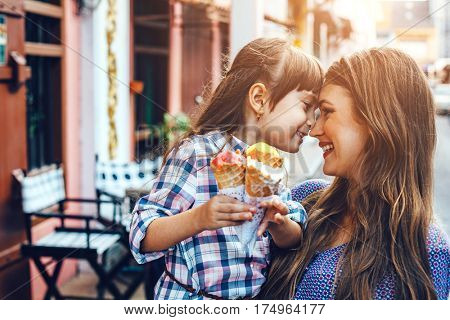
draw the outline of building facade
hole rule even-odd
[[[214,88],[219,83],[223,69],[245,43],[262,36],[280,36],[327,61],[334,58],[344,40],[359,41],[352,36],[352,27],[357,25],[354,17],[338,18],[325,5],[331,1],[293,0],[231,0],[98,0],[93,1],[69,0],[2,0],[0,8],[0,142],[2,146],[0,156],[0,298],[42,298],[45,287],[39,275],[20,254],[20,244],[25,238],[20,207],[11,187],[12,182],[11,171],[17,168],[31,170],[53,163],[62,163],[65,167],[67,196],[93,198],[95,194],[95,159],[123,162],[133,161],[147,156],[162,137],[153,129],[163,121],[165,113],[192,115],[196,110],[206,87]],[[52,222],[35,220],[33,230],[34,239],[39,239],[53,228]],[[80,267],[76,263],[63,266],[59,284],[72,277]],[[22,65],[16,61],[17,54],[26,58],[26,64]]]

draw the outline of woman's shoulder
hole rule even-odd
[[[430,224],[427,240],[427,247],[430,255],[442,255],[450,259],[450,243],[448,235],[436,224]]]
[[[450,288],[450,244],[448,235],[440,228],[436,225],[432,224],[429,229],[427,240],[427,246],[430,270],[433,281],[436,291],[438,299],[448,299]]]
[[[327,188],[330,184],[331,183],[327,181],[322,179],[311,179],[300,183],[291,189],[292,197],[292,199],[298,202],[300,202],[307,198],[308,196],[317,191]]]

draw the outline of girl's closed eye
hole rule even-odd
[[[310,119],[310,121],[314,121],[317,119],[315,115],[316,105],[314,101],[310,100],[303,100],[302,102],[304,110],[304,111],[306,114],[308,119]]]
[[[302,100],[304,107],[305,105],[305,111],[309,110],[314,107],[313,106],[312,102],[308,100],[304,100],[303,102]]]

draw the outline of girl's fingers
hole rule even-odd
[[[259,203],[260,207],[265,208],[272,207],[272,202],[274,201],[263,201]]]
[[[218,209],[219,212],[226,213],[230,213],[249,212],[256,212],[256,208],[252,207],[249,205],[241,203],[229,203],[225,204],[221,204]]]
[[[279,214],[281,213],[276,213],[274,216],[274,222],[277,224],[282,224],[284,221],[283,215]]]
[[[280,214],[287,214],[288,212],[288,208],[286,204],[279,200],[275,200],[274,203],[274,207],[279,210]]]
[[[257,236],[262,236],[262,235],[266,230],[271,222],[277,224],[277,225],[285,223],[284,222],[284,217],[282,214],[278,213],[276,213],[273,217],[272,219],[266,218],[264,218],[257,230]]]
[[[268,227],[269,222],[267,220],[263,220],[259,227],[258,228],[257,232],[257,236],[262,236],[262,235],[264,232]]]
[[[240,201],[232,197],[225,195],[217,195],[218,198],[219,196],[220,201],[224,203],[232,203],[237,204],[241,203]]]
[[[260,203],[260,206],[267,209],[274,208],[282,214],[287,214],[288,212],[288,206],[278,199],[274,199],[270,201],[264,201]]]
[[[219,228],[227,227],[232,226],[236,226],[240,225],[245,221],[220,221],[219,224]]]
[[[223,213],[218,216],[218,219],[221,221],[244,221],[251,220],[252,218],[252,213],[250,212],[237,212],[233,213]]]

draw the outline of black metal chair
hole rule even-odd
[[[132,205],[134,200],[126,191],[130,189],[143,190],[156,175],[161,165],[162,157],[157,157],[152,160],[148,159],[141,162],[134,162],[100,161],[96,156],[96,165],[95,186],[97,199],[102,200],[111,200],[122,203],[122,210],[118,210],[109,204],[99,203],[98,211],[102,212],[101,217],[104,224],[121,225],[126,234],[128,234],[131,221],[131,215],[127,214],[123,217],[122,212],[130,213],[133,209]],[[137,193],[135,197],[140,196]]]
[[[96,157],[96,176],[95,181],[97,198],[102,199],[115,200],[123,203],[123,212],[131,212],[137,199],[149,192],[150,186],[149,182],[156,176],[162,163],[162,157],[156,157],[153,159],[146,159],[140,162],[99,161],[98,157]],[[146,298],[153,301],[153,289],[164,270],[164,257],[159,259],[145,264],[143,268],[144,275],[144,286]],[[128,238],[132,216],[129,214],[123,217],[108,204],[99,204],[99,211],[102,211],[103,223],[108,224],[116,224],[117,220],[120,220],[124,233],[124,243],[128,243]]]
[[[111,226],[105,226],[102,222],[100,211],[90,215],[84,214],[65,213],[65,206],[68,202],[97,204],[107,203],[120,207],[121,203],[115,200],[83,199],[66,198],[63,167],[52,165],[33,172],[27,173],[20,169],[13,170],[13,174],[20,192],[23,212],[25,216],[27,243],[22,244],[22,254],[32,260],[41,274],[47,286],[47,290],[44,298],[49,300],[53,297],[57,299],[83,299],[87,297],[75,296],[64,296],[57,287],[57,280],[63,264],[66,259],[86,260],[100,279],[97,285],[97,298],[102,300],[105,296],[105,290],[109,291],[115,299],[128,299],[135,291],[143,279],[141,274],[121,293],[114,281],[120,270],[128,263],[130,256],[128,247],[122,243],[123,234]],[[32,240],[32,217],[60,219],[60,226],[56,227],[53,232],[36,241]],[[120,257],[109,257],[118,246],[124,247],[126,254]],[[57,263],[51,275],[47,269],[50,263]],[[44,264],[40,258],[51,258],[51,262]],[[73,222],[69,227],[69,220]]]

